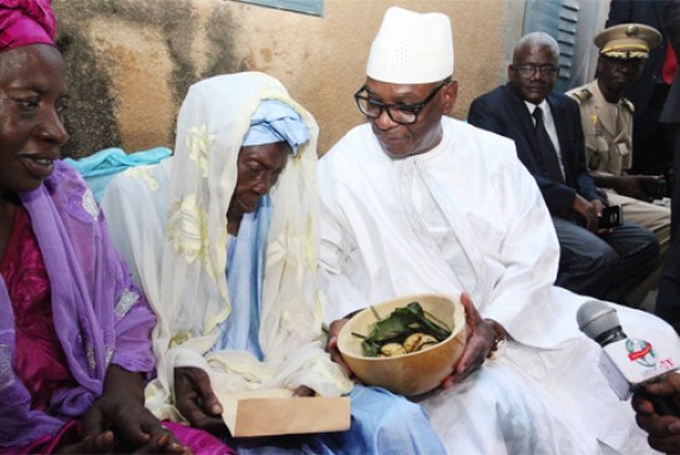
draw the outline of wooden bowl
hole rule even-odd
[[[446,296],[433,294],[417,294],[386,301],[365,309],[353,316],[341,329],[338,339],[338,347],[343,359],[359,380],[365,384],[383,387],[395,393],[409,396],[422,394],[438,387],[445,378],[452,373],[454,366],[463,354],[467,338],[464,309],[460,301]],[[419,302],[425,312],[430,313],[445,323],[452,332],[449,337],[435,345],[424,350],[391,357],[368,357],[363,355],[361,338],[352,334],[368,335],[377,320],[389,317],[395,308],[404,307],[414,301]]]

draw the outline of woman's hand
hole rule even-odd
[[[489,323],[482,319],[467,292],[461,293],[461,302],[465,310],[466,323],[467,329],[467,341],[463,355],[454,367],[453,373],[443,381],[442,388],[448,388],[461,381],[470,374],[476,370],[482,365],[494,346],[496,337],[494,330]]]
[[[62,447],[63,453],[105,453],[113,450],[119,452],[159,453],[183,454],[190,453],[189,449],[179,443],[176,439],[144,405],[143,382],[140,374],[127,371],[116,365],[110,365],[107,371],[102,396],[95,402],[82,419],[83,433],[83,440],[75,444]]]
[[[175,405],[182,415],[190,422],[191,426],[205,430],[217,436],[223,436],[227,434],[227,428],[221,416],[223,409],[212,388],[208,374],[201,369],[192,367],[181,367],[174,370]]]
[[[96,435],[91,435],[84,437],[81,441],[72,444],[68,444],[58,447],[54,453],[59,454],[106,454],[111,452],[114,447],[114,436],[112,431],[108,430]]]
[[[338,347],[338,337],[342,327],[349,321],[348,317],[343,319],[335,320],[329,326],[326,346],[325,351],[329,353],[332,361],[333,361],[342,367],[346,374],[351,378],[355,379],[348,365],[344,361]]]
[[[316,393],[310,388],[304,385],[301,385],[294,391],[293,396],[298,397],[312,397],[316,395]]]

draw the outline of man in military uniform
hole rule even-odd
[[[631,168],[633,152],[632,140],[634,105],[623,97],[623,93],[639,76],[651,49],[659,45],[662,37],[657,30],[643,24],[623,24],[607,28],[596,36],[593,41],[599,49],[596,80],[567,92],[579,103],[586,146],[586,162],[597,186],[605,189],[610,205],[622,205],[625,218],[651,230],[659,240],[662,256],[667,251],[670,239],[670,208],[651,201],[664,195],[662,176],[630,175],[626,172]],[[651,276],[651,286],[655,285],[658,274]]]

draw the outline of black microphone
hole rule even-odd
[[[667,373],[677,370],[680,366],[677,355],[669,355],[670,348],[664,351],[662,342],[653,344],[648,340],[628,338],[622,328],[615,308],[599,301],[587,301],[579,308],[577,314],[577,322],[580,330],[599,344],[602,348],[599,366],[614,391],[621,400],[626,400],[634,393],[641,395],[653,403],[655,410],[658,414],[680,416],[680,411],[674,404],[673,400],[646,392],[643,385],[663,379]]]

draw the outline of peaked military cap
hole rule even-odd
[[[654,28],[643,24],[633,23],[627,23],[610,27],[597,34],[594,39],[594,43],[600,50],[600,55],[620,59],[631,59],[646,58],[649,56],[649,52],[660,44],[662,38],[660,33]]]

